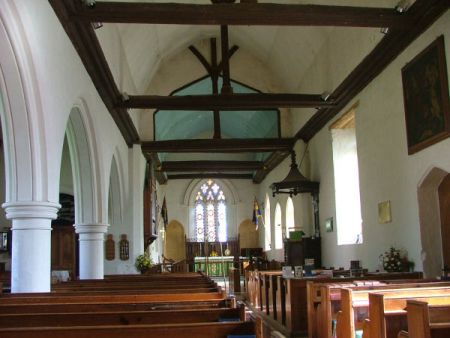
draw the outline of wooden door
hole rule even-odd
[[[51,246],[52,250],[51,261],[51,270],[66,270],[70,272],[72,280],[76,277],[76,238],[74,228],[72,225],[53,225],[52,229],[51,242],[52,240]]]
[[[450,174],[447,174],[439,186],[438,191],[439,197],[441,225],[442,246],[443,254],[443,262],[444,268],[450,272]]]

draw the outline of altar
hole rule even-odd
[[[224,276],[228,276],[229,272],[229,269],[233,267],[234,256],[222,256],[224,257],[216,256],[210,257],[194,257],[194,271],[201,271],[205,272],[208,276],[215,277]]]

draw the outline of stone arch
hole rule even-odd
[[[5,2],[0,9],[0,93],[3,103],[3,111],[1,118],[5,157],[6,195],[5,207],[16,201],[49,201],[48,190],[48,174],[46,156],[44,122],[39,90],[30,50],[17,10],[13,2]]]
[[[119,171],[115,155],[112,158],[111,165],[109,185],[108,204],[108,224],[113,226],[117,226],[122,225],[123,221],[122,208],[123,204],[122,191],[120,182],[120,178]]]
[[[239,244],[241,249],[244,248],[255,248],[259,247],[259,235],[255,225],[252,220],[248,219],[246,219],[240,223],[239,228]]]
[[[425,174],[418,186],[418,198],[419,212],[420,230],[422,246],[422,256],[423,270],[426,277],[433,277],[440,276],[443,267],[442,246],[441,225],[439,205],[438,188],[445,176],[450,174],[446,171],[437,167],[433,167]]]
[[[183,225],[179,222],[175,220],[171,220],[167,226],[166,232],[165,247],[164,254],[166,258],[171,259],[175,261],[183,260],[186,258],[185,245],[185,233]]]
[[[50,275],[41,271],[50,271],[50,250],[41,250],[50,247],[51,240],[50,233],[51,229],[50,220],[55,218],[60,205],[55,200],[57,196],[49,196],[49,173],[47,165],[48,156],[45,139],[45,124],[38,83],[32,58],[32,53],[19,15],[13,1],[1,3],[0,9],[0,94],[2,107],[0,111],[4,146],[5,174],[5,201],[3,205],[8,219],[12,219],[13,238],[12,243],[11,292],[50,292]]]
[[[70,113],[67,125],[66,132],[72,166],[74,181],[75,209],[75,224],[89,224],[101,222],[103,217],[101,192],[98,169],[95,142],[91,126],[88,116],[88,111],[86,105],[82,101],[73,107]]]

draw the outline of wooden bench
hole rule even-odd
[[[374,322],[379,323],[379,318],[375,319],[375,317],[370,315],[371,311],[376,311],[379,315],[379,307],[375,310],[369,310],[373,303],[381,301],[374,298],[382,297],[381,304],[386,300],[389,300],[389,304],[394,303],[405,306],[407,298],[424,297],[435,295],[450,295],[450,288],[441,286],[435,287],[425,287],[426,283],[421,287],[405,288],[401,285],[397,286],[388,286],[388,289],[353,290],[348,288],[341,289],[341,310],[337,317],[337,323],[336,327],[337,337],[355,337],[356,330],[364,330],[367,336],[372,338],[372,331],[377,337],[380,334],[376,328],[365,319],[371,317],[370,321],[374,320]],[[402,322],[396,321],[399,327],[404,327],[406,322]],[[394,336],[397,337],[398,329]],[[370,324],[373,328],[368,328]],[[392,326],[394,332],[396,328]],[[385,306],[381,305],[382,309]]]
[[[336,317],[339,310],[341,310],[341,289],[348,288],[354,291],[373,291],[386,289],[412,288],[419,287],[444,286],[450,286],[449,282],[433,282],[436,280],[413,280],[403,279],[401,280],[373,281],[367,280],[359,280],[340,282],[326,283],[308,282],[307,288],[308,290],[308,322],[312,324],[308,326],[308,338],[327,338],[332,336],[332,323],[336,323]]]
[[[62,338],[60,337],[69,338],[91,337],[102,338],[140,338],[144,337],[161,338],[190,338],[194,337],[199,338],[222,338],[232,334],[254,334],[254,323],[250,322],[216,322],[212,323],[193,323],[171,324],[141,325],[124,325],[102,326],[45,327],[0,328],[0,337],[5,338]]]
[[[407,300],[407,310],[408,332],[402,330],[397,337],[410,338],[441,338],[450,336],[450,303],[443,303],[442,299],[436,298],[436,299],[426,302],[414,300]]]
[[[98,291],[97,285],[123,285],[113,282],[93,281],[87,289],[80,292],[65,290],[60,292],[33,294],[9,294],[0,296],[0,337],[66,337],[141,337],[145,336],[158,337],[224,337],[230,334],[247,334],[254,333],[254,323],[246,322],[244,308],[223,308],[231,303],[221,290],[210,290],[204,293],[202,288],[186,289],[187,288],[149,289],[138,291],[131,287],[132,290],[110,290]],[[180,282],[179,286],[186,286],[186,282]],[[136,277],[126,277],[129,279],[134,281]],[[88,288],[94,286],[94,291]],[[179,293],[173,294],[176,289]]]
[[[248,285],[247,295],[249,303],[255,310],[261,311],[271,319],[286,329],[291,334],[296,335],[307,334],[309,325],[308,310],[308,300],[307,281],[332,282],[350,282],[354,280],[380,279],[387,280],[399,278],[402,279],[417,279],[422,277],[422,273],[396,273],[388,274],[384,273],[368,274],[367,276],[357,277],[338,278],[326,277],[284,278],[281,275],[281,271],[267,271],[261,272],[256,271],[247,273],[248,279],[247,283]]]
[[[424,288],[419,290],[410,290],[388,291],[385,293],[375,293],[369,295],[369,318],[365,321],[364,328],[365,335],[374,338],[396,338],[399,332],[408,328],[406,309],[408,300],[419,300],[436,304],[446,304],[450,303],[450,288]]]
[[[108,312],[100,311],[86,312],[30,313],[19,313],[0,314],[0,328],[17,327],[67,326],[87,326],[112,325],[162,324],[189,323],[228,321],[245,321],[245,310],[244,305],[236,308],[185,309],[177,310],[172,309],[168,310],[140,311],[122,311]]]

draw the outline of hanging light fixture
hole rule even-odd
[[[274,198],[276,194],[289,194],[291,197],[300,193],[310,193],[312,197],[312,201],[314,217],[314,237],[320,238],[319,211],[319,182],[311,181],[302,174],[299,170],[296,161],[296,155],[294,150],[291,151],[291,169],[283,181],[273,183],[270,187]]]
[[[319,193],[319,182],[311,181],[302,174],[299,170],[296,161],[296,156],[295,151],[291,150],[291,161],[290,170],[288,174],[282,181],[273,183],[270,187],[271,187],[274,198],[276,194],[289,194],[291,197],[300,193],[310,193],[314,195]]]

